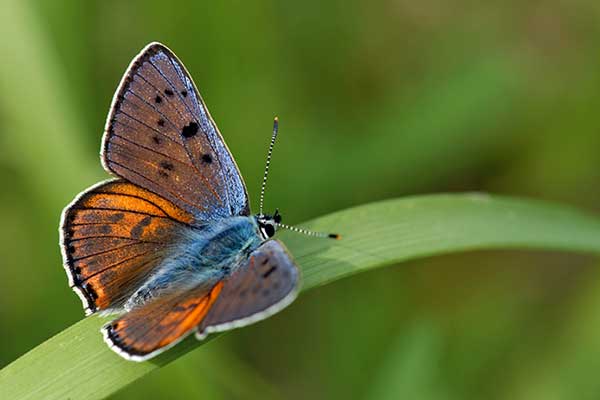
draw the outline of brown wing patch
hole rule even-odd
[[[198,328],[198,338],[202,339],[208,332],[221,331],[247,325],[267,317],[278,311],[289,304],[295,297],[299,283],[299,271],[284,245],[277,240],[269,240],[256,249],[244,263],[230,276],[224,280],[224,286],[219,298]]]
[[[88,314],[100,310],[119,307],[139,284],[141,279],[147,276],[165,256],[173,244],[178,242],[184,225],[192,222],[192,216],[161,197],[130,183],[118,180],[102,184],[87,191],[76,199],[64,212],[61,233],[61,243],[64,261],[71,285],[81,297]]]
[[[147,47],[132,63],[123,79],[113,102],[107,123],[103,146],[103,162],[108,170],[129,181],[160,195],[185,210],[192,213],[201,221],[208,221],[235,215],[249,214],[246,189],[233,159],[186,71],[173,54],[162,45],[155,44]]]
[[[209,290],[197,288],[178,295],[167,298],[159,298],[138,308],[132,310],[106,325],[103,329],[105,337],[111,348],[127,358],[139,361],[152,357],[160,351],[173,345],[190,333],[203,319],[218,296],[222,288],[222,282],[219,282]]]

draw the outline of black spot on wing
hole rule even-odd
[[[130,232],[132,237],[137,239],[141,236],[146,226],[148,226],[151,222],[151,217],[149,216],[144,217],[139,223],[134,226]]]
[[[262,275],[264,279],[265,278],[266,278],[274,272],[277,268],[278,267],[274,265]]]
[[[183,90],[180,92],[183,97],[187,97],[188,93],[187,90]]]
[[[165,120],[161,118],[162,119],[160,119],[157,121],[157,125],[161,127],[164,127],[165,123]]]
[[[154,100],[155,100],[155,103],[160,104],[162,102],[162,98],[158,95],[157,95]]]
[[[199,129],[199,127],[197,123],[192,121],[182,129],[181,133],[184,138],[190,138],[196,135]]]
[[[164,92],[166,95],[170,97],[174,95],[174,93],[170,88],[169,90],[168,88],[164,90]]]
[[[153,139],[154,143],[157,144],[157,145],[162,143],[162,139],[158,136],[154,135],[152,139]]]
[[[201,158],[202,162],[207,164],[211,164],[213,160],[211,155],[207,153],[205,154],[203,154]]]
[[[162,168],[170,171],[174,170],[174,164],[166,160],[164,160],[160,162],[161,169]]]
[[[118,212],[120,213],[116,213],[110,216],[109,219],[110,222],[115,223],[121,221],[124,217],[124,213]]]

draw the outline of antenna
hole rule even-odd
[[[312,231],[307,229],[297,227],[288,225],[281,223],[275,222],[274,225],[278,227],[282,228],[302,234],[315,237],[328,238],[336,239],[337,240],[341,239],[341,235],[333,233],[328,233]]]
[[[271,223],[277,227],[283,228],[291,231],[314,237],[329,238],[338,240],[342,238],[339,234],[319,232],[314,231],[284,224],[281,223],[281,217],[276,209],[274,216],[264,216],[263,211],[264,197],[272,153],[278,134],[278,119],[277,115],[274,119],[273,127],[273,131],[268,151],[261,189],[259,207],[259,212],[258,217],[261,219],[268,219],[270,223]]]
[[[263,209],[264,197],[269,169],[273,149],[278,133],[278,118],[277,115],[274,119],[273,128],[273,133],[271,139],[267,156],[266,163],[261,189],[259,208],[259,215],[263,215]]]

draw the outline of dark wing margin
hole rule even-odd
[[[180,240],[182,229],[192,221],[193,216],[157,195],[128,182],[118,179],[99,183],[81,193],[63,210],[59,232],[64,266],[70,285],[82,301],[86,315],[99,311],[117,311],[148,274],[163,260],[173,245]]]
[[[220,295],[198,328],[196,336],[199,340],[203,340],[209,333],[224,331],[248,325],[266,318],[276,313],[288,305],[296,298],[299,287],[300,274],[298,269],[286,248],[279,240],[269,240],[263,244],[251,254],[245,264],[241,266],[228,278],[223,281],[223,286]]]
[[[101,158],[105,169],[169,200],[181,208],[193,214],[196,220],[203,222],[238,215],[249,215],[248,196],[244,182],[235,162],[188,72],[176,56],[166,47],[159,43],[150,43],[130,64],[115,94],[106,124],[102,147]]]

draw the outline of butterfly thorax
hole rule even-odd
[[[143,285],[130,297],[124,306],[128,310],[146,303],[152,299],[174,293],[200,285],[206,285],[211,286],[235,271],[248,257],[250,253],[258,248],[263,241],[255,217],[240,216],[222,219],[196,228],[185,227],[181,233],[182,237],[181,244],[169,250],[170,253]]]
[[[184,250],[191,259],[194,270],[201,272],[208,270],[218,270],[227,273],[234,269],[238,259],[244,259],[261,244],[263,240],[260,235],[258,225],[254,217],[240,216],[227,218],[210,224],[198,231],[191,230],[191,245]]]

